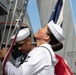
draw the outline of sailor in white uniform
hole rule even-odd
[[[53,45],[56,41],[60,41],[64,40],[63,33],[63,32],[62,28],[58,25],[54,24],[54,22],[52,21],[48,23],[45,27],[38,30],[38,32],[33,36],[36,38],[37,46],[38,47],[36,47],[29,51],[29,52],[26,58],[22,58],[24,59],[22,63],[20,64],[19,65],[20,61],[19,63],[19,57],[17,60],[15,66],[9,61],[6,62],[5,70],[7,75],[55,75],[54,72],[54,67],[56,63],[56,59],[55,54],[52,49],[52,43]],[[29,31],[25,31],[27,30],[25,29],[21,31],[20,31],[17,37],[16,42],[18,43],[23,40],[26,39],[26,34],[29,34]],[[52,36],[53,34],[55,39],[52,38]],[[51,32],[51,36],[50,34],[49,32]],[[21,32],[23,31],[24,33]],[[25,35],[22,35],[23,34]]]

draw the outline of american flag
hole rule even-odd
[[[50,22],[51,20],[55,21],[53,22],[60,25],[62,25],[63,19],[63,12],[64,4],[65,0],[58,0],[54,8],[50,18],[48,22]]]

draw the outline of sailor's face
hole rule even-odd
[[[47,33],[47,25],[45,26],[44,27],[39,29],[34,36],[35,38],[39,39],[43,39],[44,37]]]
[[[24,40],[16,43],[17,48],[18,46],[18,51],[19,49],[22,53],[26,54],[29,53],[30,49],[30,46],[32,45],[30,45],[32,42],[30,38],[28,38]]]

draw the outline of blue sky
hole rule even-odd
[[[36,0],[29,0],[28,5],[28,9],[27,7],[29,17],[30,17],[31,22],[33,29],[34,33],[36,33],[36,32],[41,26],[39,16],[37,7]]]
[[[30,18],[33,29],[34,33],[36,33],[36,32],[41,26],[39,16],[37,7],[36,0],[29,0],[27,11],[28,11],[28,14]],[[76,25],[76,0],[69,0],[67,1],[71,1],[71,7],[73,19],[74,25]]]
[[[76,0],[70,0],[71,4],[71,7],[73,20],[75,27],[75,34],[76,32]]]
[[[76,22],[76,0],[71,0],[72,4],[72,11],[74,12],[72,12],[74,20],[75,20],[75,24]]]

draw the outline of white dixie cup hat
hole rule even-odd
[[[25,29],[21,29],[17,35],[16,42],[17,42],[21,41],[25,39],[30,35],[30,31],[29,28],[23,28]],[[12,36],[11,39],[14,39],[16,34]]]
[[[49,28],[57,40],[61,42],[62,41],[65,39],[63,35],[63,29],[58,25],[53,22],[53,20],[51,21],[47,24]]]

